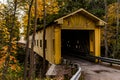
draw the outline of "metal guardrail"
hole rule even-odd
[[[77,64],[78,68],[78,71],[74,74],[70,80],[79,80],[79,79],[81,75],[81,67]]]
[[[99,57],[88,55],[87,57],[91,59],[92,59],[96,60],[97,58],[98,62],[103,62],[110,63],[110,65],[115,64],[116,64],[120,65],[120,60],[118,59],[109,58],[105,57]]]
[[[105,57],[99,57],[97,58],[99,62],[100,59],[100,61],[110,63],[110,65],[115,64],[116,64],[120,65],[120,60],[118,59],[109,58]]]

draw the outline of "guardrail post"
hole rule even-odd
[[[79,80],[79,79],[81,75],[81,67],[77,64],[76,64],[78,68],[78,71],[74,74],[70,80]]]
[[[112,66],[112,63],[110,63],[110,66]]]

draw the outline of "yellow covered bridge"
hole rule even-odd
[[[46,45],[46,60],[47,60],[52,64],[60,64],[61,62],[61,58],[62,58],[64,54],[66,54],[65,50],[68,50],[66,51],[71,52],[71,50],[73,50],[82,54],[77,54],[75,55],[88,54],[95,56],[100,56],[100,28],[105,25],[105,22],[92,14],[83,9],[80,9],[76,11],[60,18],[56,20],[51,24],[46,27],[46,37],[45,41]],[[41,56],[43,56],[42,47],[43,49],[43,32],[42,27],[40,30],[36,32],[35,41],[36,44],[34,48],[34,51]],[[32,39],[32,34],[30,37],[30,44]],[[73,54],[75,54],[74,52]]]

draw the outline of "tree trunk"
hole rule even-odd
[[[105,24],[104,33],[104,38],[105,50],[105,57],[108,57],[108,50],[107,37],[107,26],[109,25]],[[107,5],[107,0],[104,0],[105,8],[105,21],[108,22],[108,18],[107,13],[108,10]]]
[[[34,63],[35,65],[34,60],[35,62],[34,57],[34,52],[35,38],[36,31],[37,23],[37,0],[35,0],[34,9],[35,7],[35,14],[34,25],[33,32],[32,43],[31,47],[30,60],[30,67],[29,76],[29,80],[34,80],[35,71],[34,68]]]
[[[46,2],[47,1],[43,0],[43,4],[44,14],[44,21],[43,34],[43,77],[45,77],[46,67],[45,60],[46,62],[46,55],[45,48],[47,44],[45,42],[46,29],[46,6],[45,8],[46,4]]]
[[[119,51],[119,44],[118,46],[119,42],[119,2],[120,4],[119,0],[117,0],[117,12],[116,10],[117,13],[116,20],[117,18],[116,22],[117,26],[116,27],[116,53],[115,53],[114,52],[114,56],[115,58],[115,54],[117,54]]]
[[[30,52],[29,49],[29,35],[30,27],[31,15],[31,10],[33,2],[33,1],[34,0],[30,1],[28,15],[28,19],[27,32],[26,37],[27,37],[26,50],[25,62],[24,69],[24,80],[26,80],[27,74],[28,63],[28,59],[29,53]]]

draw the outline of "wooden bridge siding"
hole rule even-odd
[[[88,18],[84,16],[79,14],[80,15],[76,14],[74,15],[73,15],[63,20],[62,30],[63,29],[74,29],[87,30],[94,30],[95,28],[95,23],[91,20]]]
[[[47,42],[46,55],[47,59],[50,63],[54,63],[54,48],[53,44],[54,38],[54,26],[50,26],[52,27],[48,27],[46,31],[46,38]]]
[[[39,45],[40,44],[38,44],[38,46],[37,45],[37,40],[38,40],[38,43],[40,43],[39,42],[41,39],[39,38],[43,35],[39,34],[42,32],[37,32],[35,35],[35,42],[34,51],[40,55],[40,54],[42,51],[41,52],[41,47]]]
[[[54,33],[54,26],[50,26],[52,27],[47,27],[46,30],[46,39],[47,43],[46,52],[46,61],[47,59],[50,63],[54,63],[54,51],[53,47]],[[43,30],[41,30],[37,32],[35,36],[35,40],[37,41],[38,39],[38,47],[37,44],[35,45],[34,50],[34,51],[40,55],[42,58],[43,56]],[[40,40],[42,40],[42,47],[40,47]],[[30,37],[30,43],[32,39],[32,34]],[[31,47],[31,42],[30,45],[29,47]],[[36,43],[36,42],[35,41],[35,43]]]
[[[36,42],[35,42],[34,51],[37,53],[41,56],[43,56],[42,53],[42,47],[40,47],[40,44],[37,46]],[[35,36],[35,41],[38,40],[38,43],[40,43],[40,40],[42,40],[42,31],[40,31],[36,33]]]

